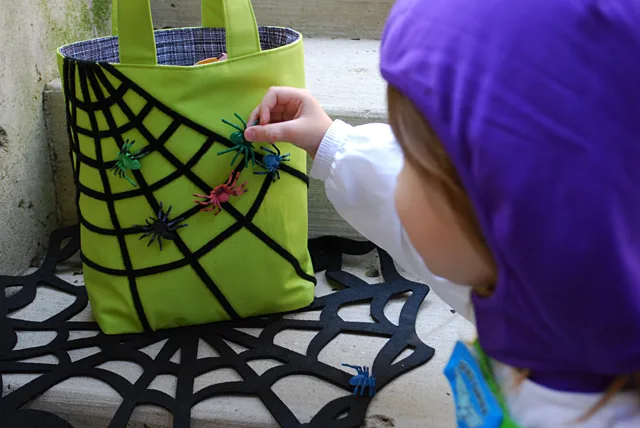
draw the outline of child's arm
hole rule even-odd
[[[259,119],[261,125],[248,128],[244,136],[250,141],[270,142],[287,141],[307,151],[315,160],[310,176],[324,181],[328,197],[340,215],[365,237],[387,251],[401,266],[429,283],[440,298],[468,319],[472,319],[472,307],[470,301],[470,289],[433,276],[428,270],[408,239],[395,209],[394,194],[397,177],[402,167],[403,155],[389,126],[384,124],[374,124],[352,127],[340,121],[332,121],[312,96],[306,91],[290,88],[272,88],[251,115],[248,122],[253,124]]]
[[[319,146],[311,172],[312,177],[324,181],[328,198],[342,217],[361,234],[384,249],[405,269],[429,283],[440,298],[468,319],[473,318],[469,295],[470,291],[468,287],[463,287],[432,275],[411,243],[403,228],[395,208],[394,195],[397,178],[403,164],[403,155],[390,127],[385,124],[371,124],[355,127],[338,120],[331,125]]]

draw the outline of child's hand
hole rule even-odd
[[[283,87],[274,87],[269,90],[261,103],[251,114],[248,122],[250,126],[260,118],[259,125],[249,127],[245,132],[245,137],[248,141],[272,143],[279,142],[289,142],[307,151],[311,157],[315,157],[316,153],[321,142],[332,123],[331,119],[324,111],[317,101],[308,91],[299,89]]]

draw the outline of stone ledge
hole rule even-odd
[[[331,117],[343,120],[354,125],[370,122],[386,122],[385,86],[378,70],[378,53],[379,42],[374,40],[357,40],[306,39],[305,43],[307,87],[319,100]],[[65,110],[60,81],[56,79],[45,87],[44,100],[49,142],[52,155],[60,227],[77,223],[73,196],[75,193],[68,151]],[[309,192],[309,230],[311,238],[328,234],[349,237],[359,237],[358,233],[339,217],[326,197],[322,183],[312,180]]]

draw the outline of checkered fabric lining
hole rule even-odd
[[[189,66],[208,58],[217,57],[226,50],[225,30],[216,28],[183,28],[179,29],[159,30],[155,32],[158,65]],[[119,63],[119,49],[117,37],[105,37],[76,43],[62,47],[60,51],[64,57],[81,61]],[[294,30],[276,27],[258,27],[262,50],[269,50],[293,43],[300,38],[300,34]]]

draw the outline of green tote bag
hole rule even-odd
[[[132,333],[229,320],[293,310],[309,305],[313,299],[315,280],[307,245],[307,198],[306,153],[286,143],[270,146],[252,145],[243,138],[244,121],[271,86],[305,87],[302,35],[288,28],[257,27],[250,0],[202,0],[202,27],[153,31],[149,0],[113,0],[114,36],[70,44],[58,49],[58,61],[65,94],[71,158],[75,176],[85,282],[93,311],[102,330],[108,334]],[[229,59],[197,65],[204,60],[218,57],[227,52]]]

